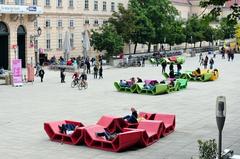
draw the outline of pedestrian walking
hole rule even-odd
[[[180,75],[180,72],[182,68],[181,64],[178,63],[177,66],[177,74]]]
[[[65,69],[63,68],[62,68],[61,67],[60,72],[61,83],[65,83],[65,75],[66,77],[65,73]]]
[[[93,69],[94,71],[94,79],[97,79],[98,73],[98,69],[96,65],[95,64]]]
[[[207,69],[208,61],[208,56],[206,56],[204,60],[204,69]]]
[[[99,79],[102,78],[103,78],[103,71],[102,64],[99,69]]]
[[[90,60],[86,60],[85,65],[86,63],[87,69],[87,74],[90,74],[91,72],[90,68],[91,66],[90,62],[88,61]]]
[[[214,69],[213,68],[214,61],[212,57],[209,62],[210,66],[210,69]]]
[[[145,57],[143,57],[142,60],[142,67],[146,66],[145,65]]]
[[[202,58],[202,53],[200,53],[199,56],[199,64],[201,62]]]
[[[174,68],[173,63],[172,62],[169,66],[169,68],[170,71],[175,69]]]
[[[38,73],[41,79],[41,82],[43,82],[43,80],[45,72],[42,68],[40,68],[39,73]]]
[[[165,73],[165,71],[167,64],[166,60],[163,60],[162,65],[161,63],[162,67],[162,73]]]

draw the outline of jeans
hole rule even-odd
[[[132,116],[128,115],[122,118],[125,120],[125,119],[130,123],[137,123],[137,120],[134,116],[130,115]]]

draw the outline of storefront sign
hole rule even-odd
[[[12,60],[12,78],[13,86],[21,86],[22,84],[22,60],[20,59],[16,59]]]
[[[15,5],[0,5],[0,13],[13,14],[43,14],[43,11],[41,7],[35,6],[31,6]]]

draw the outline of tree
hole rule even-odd
[[[240,44],[240,27],[239,23],[236,27],[235,34],[235,36],[237,40],[238,44]]]
[[[203,30],[203,26],[201,18],[200,20],[197,16],[192,16],[186,23],[185,32],[186,38],[186,42],[190,43],[194,43],[194,48],[196,42],[200,42],[204,40]]]
[[[115,28],[111,25],[107,24],[102,27],[97,31],[92,30],[91,42],[91,46],[93,46],[94,50],[102,51],[105,50],[107,59],[111,58],[112,56],[117,55],[122,52],[124,44],[123,42],[123,38],[119,35],[117,33]]]
[[[233,21],[230,21],[226,18],[222,18],[220,22],[220,28],[221,30],[223,35],[224,35],[223,39],[226,39],[233,38],[233,37],[235,33],[235,26],[237,23]]]
[[[179,21],[173,21],[167,28],[168,36],[167,34],[165,41],[166,39],[166,43],[170,45],[170,50],[171,48],[171,46],[175,44],[180,44],[184,42],[185,41],[185,37],[183,25],[184,23],[182,21],[178,20]]]
[[[200,5],[201,7],[206,8],[209,6],[213,7],[212,8],[209,14],[207,15],[209,15],[216,18],[216,17],[220,16],[221,12],[222,12],[222,8],[225,4],[226,3],[233,3],[231,4],[230,5],[231,10],[232,10],[230,14],[227,15],[227,19],[232,22],[237,22],[238,18],[240,15],[240,6],[238,6],[238,4],[231,2],[228,1],[230,0],[201,0]]]

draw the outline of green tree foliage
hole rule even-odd
[[[200,5],[201,7],[206,8],[211,5],[212,9],[208,15],[212,16],[213,17],[221,16],[220,15],[222,11],[222,8],[226,2],[230,1],[228,0],[201,0]],[[236,22],[238,19],[240,15],[240,6],[238,6],[238,5],[234,3],[231,7],[231,12],[227,17],[228,20],[232,22]]]
[[[232,22],[227,19],[228,18],[223,18],[222,20],[221,18],[220,25],[220,32],[223,32],[221,33],[223,36],[222,40],[223,39],[233,38],[235,33],[235,25],[237,24],[236,22]]]
[[[94,50],[102,51],[104,50],[108,53],[106,54],[105,54],[108,59],[112,57],[110,56],[117,55],[122,52],[124,43],[122,38],[119,34],[118,36],[116,29],[113,26],[108,24],[109,25],[105,25],[98,30],[97,31],[93,30],[90,32],[92,32],[91,41],[91,46],[93,46]]]
[[[186,42],[190,43],[194,43],[195,44],[196,42],[200,42],[204,40],[203,29],[204,25],[202,24],[202,20],[200,19],[196,16],[192,16],[186,23],[185,32],[186,38]]]

